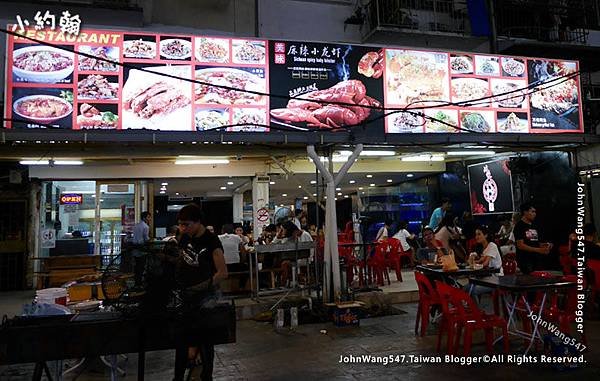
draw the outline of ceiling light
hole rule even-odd
[[[301,185],[300,186],[299,184],[298,187],[299,189],[303,187]]]
[[[235,183],[233,181],[229,181],[228,180],[227,185],[232,185]]]
[[[165,194],[166,193],[163,189],[162,191],[161,189],[160,194]],[[93,197],[95,197],[94,195]]]
[[[360,152],[360,156],[393,156],[396,154],[395,151],[375,150],[365,150]],[[339,154],[341,156],[349,156],[353,153],[350,151],[340,151]]]
[[[168,189],[165,187],[161,187],[160,189],[161,191],[165,191]]]
[[[269,184],[271,185],[275,185],[275,182],[274,181],[270,181]]]
[[[221,185],[220,190],[225,190],[228,188],[226,186],[222,186]]]
[[[341,189],[342,188],[338,187],[334,189],[337,191],[340,191]]]
[[[18,162],[20,163],[18,164],[25,165],[49,165],[49,160],[22,160]]]
[[[411,161],[415,162],[424,161],[444,161],[444,156],[440,154],[433,155],[429,154],[421,154],[423,155],[410,156],[402,157],[401,161]]]
[[[308,200],[308,196],[304,196],[303,198],[304,200]]]
[[[414,177],[414,175],[409,173],[410,174],[405,175],[410,178]]]
[[[283,192],[282,197],[287,197],[287,195],[288,194],[284,193]]]
[[[496,154],[496,152],[495,151],[487,150],[471,150],[469,151],[449,151],[448,150],[447,155],[456,156],[465,156],[469,155],[476,156],[491,156]]]
[[[359,187],[358,190],[363,190],[364,188],[363,187]]]
[[[349,195],[344,195],[344,198],[349,198]]]
[[[377,185],[373,183],[372,182],[369,186],[371,187],[375,187]]]
[[[334,201],[337,201],[337,197],[334,197]]]
[[[318,195],[315,193],[312,194],[314,198],[315,197]]]
[[[366,176],[367,178],[371,178],[374,176],[371,174],[367,174]]]
[[[176,192],[175,195],[179,196],[179,192]]]
[[[285,204],[280,204],[280,207],[283,207],[284,205]]]
[[[311,179],[310,184],[316,184],[317,183],[316,180],[312,180]]]
[[[341,196],[344,195],[340,192],[336,194],[339,196]]]
[[[197,158],[186,156],[179,156],[175,161],[175,165],[200,165],[223,164],[228,164],[230,160],[226,159],[219,159],[201,158]]]
[[[54,163],[54,165],[82,165],[84,164],[82,160],[55,160]]]
[[[166,182],[161,183],[162,186],[166,186],[169,184]]]
[[[391,183],[394,181],[391,179],[387,179],[387,181],[386,179],[387,183]]]
[[[357,181],[354,180],[349,180],[349,184],[353,184]]]
[[[324,199],[327,199],[327,196],[324,196]]]

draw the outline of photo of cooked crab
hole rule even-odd
[[[15,49],[13,52],[13,61],[12,68],[14,82],[50,83],[70,83],[72,79],[72,74],[74,70],[74,54],[68,51],[52,47],[37,45],[15,44]],[[68,49],[73,49],[73,46],[64,46]]]
[[[519,112],[497,112],[497,132],[502,133],[525,133],[529,132],[528,119],[527,113]]]
[[[266,41],[232,39],[232,61],[236,64],[251,64],[264,65],[266,61]]]
[[[460,111],[460,127],[463,132],[473,132],[486,133],[495,132],[494,113],[493,111]]]
[[[109,100],[116,100],[119,86],[117,76],[107,76],[96,74],[92,74],[90,75],[80,75],[77,86],[77,95],[78,99]]]
[[[417,51],[386,49],[386,77],[387,103],[391,104],[406,105],[426,104],[431,105],[431,101],[449,101],[448,76],[448,55],[444,53],[421,52]]]
[[[191,57],[192,53],[192,44],[189,38],[171,38],[162,36],[159,44],[160,48],[160,57],[170,60],[187,60]]]
[[[101,46],[94,46],[80,45],[78,51],[95,57],[95,58],[79,55],[78,60],[78,67],[79,71],[89,71],[112,72],[116,72],[120,69],[117,64],[119,60],[119,47]]]
[[[426,109],[425,112],[426,117],[425,128],[425,132],[432,133],[455,133],[460,132],[458,126],[458,111],[449,109]]]
[[[228,127],[226,131],[237,132],[265,132],[270,130],[266,127],[267,123],[267,114],[265,110],[261,108],[235,108],[233,115],[232,124],[237,126]]]
[[[387,128],[386,133],[423,133],[425,128],[425,121],[422,116],[418,115],[422,110],[415,109],[395,114],[387,117]]]
[[[198,67],[195,73],[195,79],[204,84],[195,84],[196,104],[203,104],[246,105],[266,105],[266,96],[262,95],[266,93],[266,85],[265,70],[261,68],[238,68],[216,67]],[[249,90],[260,94],[233,90],[233,88],[243,90]],[[219,85],[224,87],[209,86],[209,84]]]
[[[271,109],[272,122],[289,127],[305,126],[326,129],[332,129],[347,126],[357,125],[365,121],[371,113],[373,107],[381,107],[381,103],[377,100],[366,95],[366,86],[359,80],[346,80],[338,83],[330,88],[308,92],[288,101],[286,108]],[[328,102],[341,102],[345,105],[326,103]]]
[[[490,96],[489,88],[489,84],[486,79],[472,78],[453,78],[451,81],[451,87],[452,101],[455,103],[460,102],[467,106],[484,107],[489,106],[489,99],[486,98]]]
[[[524,60],[516,58],[508,57],[502,57],[501,62],[502,70],[504,75],[512,77],[524,77],[525,73],[525,68],[526,68]]]
[[[191,68],[186,65],[172,65],[170,66],[146,67],[143,68],[160,74],[155,74],[135,69],[129,70],[123,90],[122,101],[122,128],[148,128],[146,129],[188,131],[192,130],[191,109],[191,90],[189,82],[160,75],[165,74],[186,78],[191,78]]]
[[[123,55],[125,58],[148,59],[152,59],[156,58],[156,40],[155,36],[149,35],[131,35],[125,34],[123,44]]]
[[[468,55],[458,55],[452,54],[450,58],[450,68],[452,74],[473,74],[473,58]]]
[[[199,62],[229,63],[230,41],[229,39],[198,37],[195,40],[195,57]]]
[[[476,74],[484,76],[500,76],[500,70],[499,57],[489,56],[485,56],[475,55],[475,62]]]
[[[80,129],[117,129],[119,120],[118,113],[118,104],[99,104],[81,103],[78,108],[79,112],[77,116],[76,126]]]
[[[230,125],[230,108],[218,109],[202,109],[200,108],[196,110],[194,118],[196,131],[214,130],[224,126]]]
[[[527,83],[523,80],[491,79],[491,84],[494,103],[494,107],[503,108],[525,108],[527,105],[526,101]]]

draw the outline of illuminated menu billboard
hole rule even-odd
[[[474,132],[497,133],[543,133],[582,132],[581,102],[577,62],[530,58],[413,50],[342,44],[143,33],[84,30],[77,36],[66,36],[60,32],[29,30],[26,36],[88,55],[81,55],[9,35],[7,47],[6,128],[110,129],[143,129],[173,131],[204,131],[213,130],[263,132],[279,130],[332,130],[361,125],[374,132],[399,133],[441,133]]]

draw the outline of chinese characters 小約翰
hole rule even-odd
[[[63,11],[61,16],[59,19],[59,27],[61,31],[66,34],[75,35],[75,36],[79,34],[81,25],[81,20],[79,14],[73,15],[68,11]],[[56,16],[48,11],[47,9],[43,15],[41,11],[36,12],[34,17],[36,30],[40,30],[48,28],[51,30],[56,30]],[[12,31],[20,33],[20,34],[25,32],[26,28],[30,26],[30,22],[26,19],[24,19],[19,15],[16,16],[17,24],[13,25]]]

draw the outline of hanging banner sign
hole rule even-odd
[[[94,30],[83,29],[76,35],[57,30],[27,28],[18,37],[8,34],[7,45],[6,128],[109,129],[145,129],[169,131],[202,131],[246,132],[335,130],[349,126],[363,126],[374,133],[441,133],[472,132],[495,133],[546,133],[583,132],[578,62],[548,59],[328,43],[253,39]],[[57,46],[53,47],[34,42],[21,36]]]

